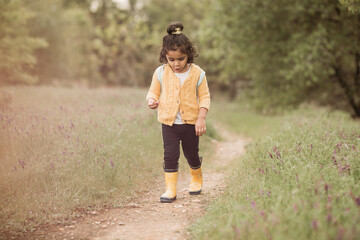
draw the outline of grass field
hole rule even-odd
[[[193,239],[359,239],[360,229],[360,123],[351,119],[344,113],[311,107],[304,107],[294,112],[272,117],[257,116],[250,110],[240,105],[220,103],[217,107],[213,105],[213,112],[218,112],[213,117],[222,121],[233,131],[253,138],[253,143],[247,149],[247,153],[235,163],[233,173],[229,178],[229,185],[224,195],[220,197],[208,207],[208,213],[191,227]]]
[[[160,125],[156,119],[156,112],[148,109],[145,103],[146,90],[123,88],[104,88],[96,89],[40,87],[13,87],[5,89],[13,97],[10,103],[0,105],[0,236],[7,237],[34,230],[43,224],[67,223],[87,212],[98,209],[120,207],[131,197],[152,185],[157,177],[162,175],[162,145]],[[254,140],[247,149],[247,153],[232,166],[234,170],[225,193],[209,206],[208,213],[191,227],[193,239],[357,239],[360,234],[360,124],[343,113],[312,107],[304,107],[294,112],[276,116],[260,116],[242,103],[229,103],[225,100],[215,99],[209,112],[207,136],[201,138],[201,151],[205,158],[212,154],[210,136],[219,139],[219,135],[211,122],[219,122],[235,133]],[[179,171],[187,171],[186,161],[182,158]]]
[[[52,224],[68,222],[84,213],[96,209],[116,207],[120,206],[136,193],[141,191],[154,183],[155,178],[162,175],[162,148],[161,127],[157,120],[156,111],[148,109],[145,102],[146,90],[123,88],[81,89],[75,88],[32,87],[14,87],[5,89],[13,97],[10,103],[0,107],[0,236],[11,236],[27,231],[32,231],[42,224]],[[201,141],[202,149],[209,149],[210,139],[205,137]],[[180,170],[188,169],[183,163]]]

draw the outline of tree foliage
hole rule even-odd
[[[51,1],[43,0],[36,1],[26,1],[26,7],[37,14],[29,21],[29,30],[32,36],[40,36],[48,42],[49,47],[45,49],[40,49],[35,52],[35,56],[38,61],[34,69],[33,74],[40,77],[40,83],[47,83],[53,80],[62,81],[68,81],[73,79],[90,78],[95,75],[96,71],[91,70],[96,64],[90,55],[88,43],[93,31],[91,20],[88,15],[88,10],[77,7],[69,8],[64,8],[62,0],[55,0]]]
[[[31,72],[37,60],[33,54],[36,49],[47,47],[47,43],[42,38],[30,36],[27,23],[34,15],[32,12],[22,6],[19,0],[9,1],[0,0],[0,83],[35,83],[38,79]]]
[[[91,13],[93,24],[95,30],[91,44],[91,48],[95,58],[98,60],[98,70],[103,80],[110,85],[131,85],[136,86],[143,85],[143,78],[150,78],[145,66],[149,64],[148,59],[146,54],[144,54],[146,46],[142,41],[146,32],[142,21],[138,18],[140,14],[136,6],[136,1],[131,1],[129,8],[123,9],[116,7],[116,3],[104,0],[99,2],[97,9]]]
[[[195,61],[205,69],[211,88],[227,89],[232,97],[236,97],[238,89],[244,89],[247,96],[257,107],[265,112],[296,106],[305,101],[312,101],[347,110],[360,117],[360,0],[247,0],[200,0],[196,1],[186,0],[171,1],[161,0],[128,0],[125,6],[114,0],[40,0],[34,1],[0,0],[0,60],[1,81],[11,83],[46,84],[55,80],[59,82],[87,81],[92,87],[101,84],[112,85],[147,86],[158,63],[159,49],[168,24],[175,21],[181,21],[185,27],[184,32],[199,49],[200,55]]]
[[[346,6],[350,12],[355,13],[359,13],[360,11],[360,0],[339,0],[342,4]]]
[[[86,80],[92,86],[100,84],[115,85],[144,86],[148,84],[154,70],[158,64],[158,50],[161,45],[162,37],[166,32],[166,28],[169,23],[175,21],[183,21],[190,35],[195,33],[195,25],[199,23],[203,13],[199,10],[202,6],[203,1],[196,1],[182,0],[172,3],[162,0],[141,1],[137,0],[129,0],[127,6],[121,6],[114,0],[39,0],[37,1],[26,1],[21,5],[17,3],[11,4],[12,8],[3,9],[2,13],[4,16],[14,10],[19,16],[19,20],[22,25],[22,30],[26,32],[28,38],[40,40],[47,44],[48,48],[40,48],[31,45],[16,25],[16,21],[5,26],[13,29],[27,48],[31,49],[28,54],[31,59],[31,68],[27,76],[37,81],[25,81],[29,84],[38,83],[45,84],[55,81],[62,83],[66,82]],[[14,52],[16,64],[23,66],[20,52]],[[15,51],[20,51],[21,46],[14,44]],[[16,73],[23,73],[14,68],[10,67]],[[30,18],[26,16],[25,12],[32,13]],[[7,41],[2,44],[7,47]],[[5,7],[5,0],[1,0]],[[188,14],[183,14],[185,10]],[[12,41],[13,37],[8,37]]]
[[[210,1],[208,5],[213,6],[212,15],[204,21],[204,25],[211,26],[216,31],[208,31],[204,40],[210,50],[209,55],[219,70],[221,79],[231,85],[236,81],[241,80],[240,75],[251,79],[252,94],[256,105],[263,110],[276,109],[291,106],[295,106],[309,99],[347,109],[353,112],[356,116],[360,116],[360,103],[359,60],[360,48],[359,44],[360,32],[359,13],[350,12],[338,0],[320,0],[315,2],[308,0],[277,0],[265,1],[261,0],[245,1]],[[218,48],[225,49],[221,54],[217,54]]]

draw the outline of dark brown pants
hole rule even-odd
[[[188,163],[192,169],[197,169],[201,167],[201,162],[199,156],[199,138],[196,134],[195,129],[195,125],[188,124],[176,125],[170,126],[162,124],[162,132],[164,151],[164,165],[163,167],[165,172],[178,172],[178,162],[180,155],[180,140],[184,155]]]

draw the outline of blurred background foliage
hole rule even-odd
[[[312,102],[345,110],[354,116],[360,117],[360,0],[248,0],[199,0],[195,1],[187,0],[170,1],[162,0],[41,0],[34,1],[20,0],[0,0],[0,81],[1,85],[32,84],[56,84],[68,86],[77,84],[95,87],[99,85],[145,87],[149,85],[154,70],[158,64],[159,50],[168,25],[174,21],[181,21],[185,27],[184,32],[199,49],[200,55],[195,62],[206,70],[210,86],[214,90],[226,91],[231,99],[244,98],[263,113],[273,113],[283,109],[292,108],[304,102]]]

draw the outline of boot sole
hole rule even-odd
[[[160,197],[160,202],[165,203],[170,203],[176,200],[176,196],[173,198],[166,198]]]
[[[201,192],[201,190],[197,191],[194,191],[188,193],[191,195],[199,195]]]

